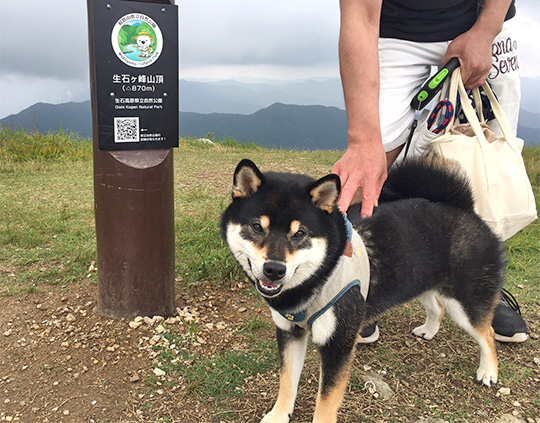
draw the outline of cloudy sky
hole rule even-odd
[[[176,0],[180,13],[180,77],[188,79],[262,78],[269,79],[300,79],[338,76],[337,44],[339,27],[339,0],[275,0],[266,2],[250,0]],[[0,118],[19,111],[39,101],[53,103],[82,100],[81,93],[88,89],[89,79],[86,0],[34,0],[16,1],[0,0]],[[540,76],[540,12],[536,0],[516,0],[518,7],[517,35],[521,52],[521,68],[523,76]]]

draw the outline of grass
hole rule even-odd
[[[0,283],[0,295],[9,295],[35,289],[40,285],[63,285],[83,280],[88,275],[87,271],[96,255],[94,234],[91,147],[90,143],[63,132],[44,135],[0,129],[0,192],[2,199],[0,210],[0,271],[3,277]],[[233,171],[238,161],[245,157],[251,158],[263,169],[303,172],[318,176],[328,173],[340,152],[315,152],[271,150],[227,140],[222,143],[216,140],[216,145],[201,144],[194,140],[183,140],[175,151],[175,219],[177,259],[176,274],[181,281],[190,284],[211,280],[221,283],[238,279],[242,276],[220,237],[219,216],[230,200],[229,194]],[[540,299],[533,283],[540,279],[538,256],[540,249],[540,225],[535,222],[506,243],[509,259],[507,284],[512,291],[519,289],[534,301]],[[540,147],[526,148],[524,154],[537,200],[540,198]]]
[[[88,270],[96,258],[93,200],[92,152],[90,143],[67,133],[41,135],[0,129],[0,296],[12,296],[70,286],[85,281],[96,282],[96,272]],[[179,148],[174,150],[175,176],[176,277],[182,285],[196,287],[208,281],[219,291],[243,280],[243,276],[220,237],[219,216],[229,202],[233,169],[242,158],[250,158],[263,170],[304,172],[316,177],[329,173],[340,152],[271,150],[227,140],[212,145],[182,139]],[[424,377],[425,365],[442,366],[446,374],[459,379],[448,388],[445,380],[435,380],[438,391],[420,390],[434,383],[420,379],[392,403],[376,404],[354,376],[350,388],[363,404],[369,404],[365,411],[359,410],[355,401],[345,401],[342,413],[353,420],[374,421],[366,418],[367,413],[385,421],[402,421],[402,417],[409,416],[411,405],[453,422],[466,420],[483,401],[486,392],[470,383],[477,363],[463,360],[461,356],[476,357],[476,347],[473,342],[445,320],[441,336],[433,348],[424,347],[423,341],[411,341],[414,347],[404,346],[402,333],[410,332],[411,321],[424,319],[419,306],[413,304],[392,312],[379,323],[386,340],[370,348],[359,348],[362,361],[355,365],[355,373],[361,372],[365,363],[376,369],[388,369],[391,380],[404,381]],[[225,405],[246,394],[244,387],[247,379],[254,375],[276,370],[277,355],[274,341],[267,336],[272,326],[266,317],[247,317],[237,335],[240,343],[248,343],[252,348],[219,351],[209,356],[198,355],[187,349],[174,353],[168,348],[156,347],[156,363],[171,375],[186,382],[191,394],[215,403],[220,420],[235,420],[235,413]],[[540,266],[540,223],[536,221],[505,243],[508,262],[506,286],[517,298],[524,314],[538,325]],[[501,378],[518,390],[521,383],[539,375],[526,356],[516,362],[516,349],[501,347]],[[524,157],[538,205],[540,198],[540,146],[524,149]],[[318,358],[311,347],[299,398],[312,399],[315,388],[308,380],[317,380]],[[163,335],[170,344],[194,343],[200,329],[194,324],[184,333],[167,332]],[[459,413],[449,413],[454,402],[462,405]],[[251,293],[244,293],[248,302],[257,304]],[[442,408],[429,407],[426,398]],[[532,411],[524,410],[524,416],[532,416]],[[462,403],[471,398],[472,407]]]
[[[181,382],[188,394],[195,395],[207,404],[212,403],[220,420],[237,420],[237,415],[232,411],[228,411],[230,402],[241,397],[245,394],[244,387],[246,379],[252,379],[261,374],[274,370],[279,359],[273,341],[258,334],[259,329],[267,327],[267,323],[256,316],[251,316],[236,334],[236,347],[216,352],[207,358],[196,352],[196,348],[189,348],[197,343],[197,333],[189,329],[187,334],[181,330],[176,331],[168,329],[160,335],[162,341],[154,349],[156,356],[153,366],[162,370],[167,374],[165,380],[152,377],[147,381],[153,393],[158,387],[172,387]],[[242,347],[248,343],[249,348]]]
[[[89,160],[92,156],[92,147],[88,140],[82,138],[69,132],[62,131],[58,132],[51,132],[47,134],[35,133],[29,133],[25,131],[14,131],[6,127],[0,127],[0,165],[5,169],[8,164],[12,163],[59,162],[64,162],[80,160]]]

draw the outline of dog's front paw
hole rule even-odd
[[[498,373],[496,369],[485,366],[480,366],[477,372],[477,377],[476,375],[477,382],[487,386],[492,386],[497,384],[498,377]]]
[[[429,328],[428,325],[424,324],[424,325],[417,327],[416,328],[412,330],[412,332],[415,336],[420,337],[424,339],[429,340],[433,339],[438,330],[438,327],[436,331],[432,328]]]
[[[261,421],[261,423],[289,423],[291,415],[287,413],[280,413],[273,410],[266,414]]]

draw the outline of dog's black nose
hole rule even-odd
[[[263,269],[264,275],[270,279],[270,280],[275,281],[280,279],[284,277],[286,273],[286,266],[281,263],[273,261],[269,261],[264,264]]]

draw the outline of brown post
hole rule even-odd
[[[97,96],[103,95],[96,90],[95,57],[94,44],[90,41],[90,70],[93,124],[94,182],[98,277],[98,310],[105,315],[118,318],[132,318],[136,316],[171,315],[174,311],[174,282],[175,260],[173,171],[173,149],[117,151],[99,151]],[[154,0],[145,2],[174,4],[174,0]],[[88,5],[89,23],[94,18],[90,0]],[[89,25],[90,37],[93,41],[93,27]],[[110,4],[122,3],[114,0]]]

